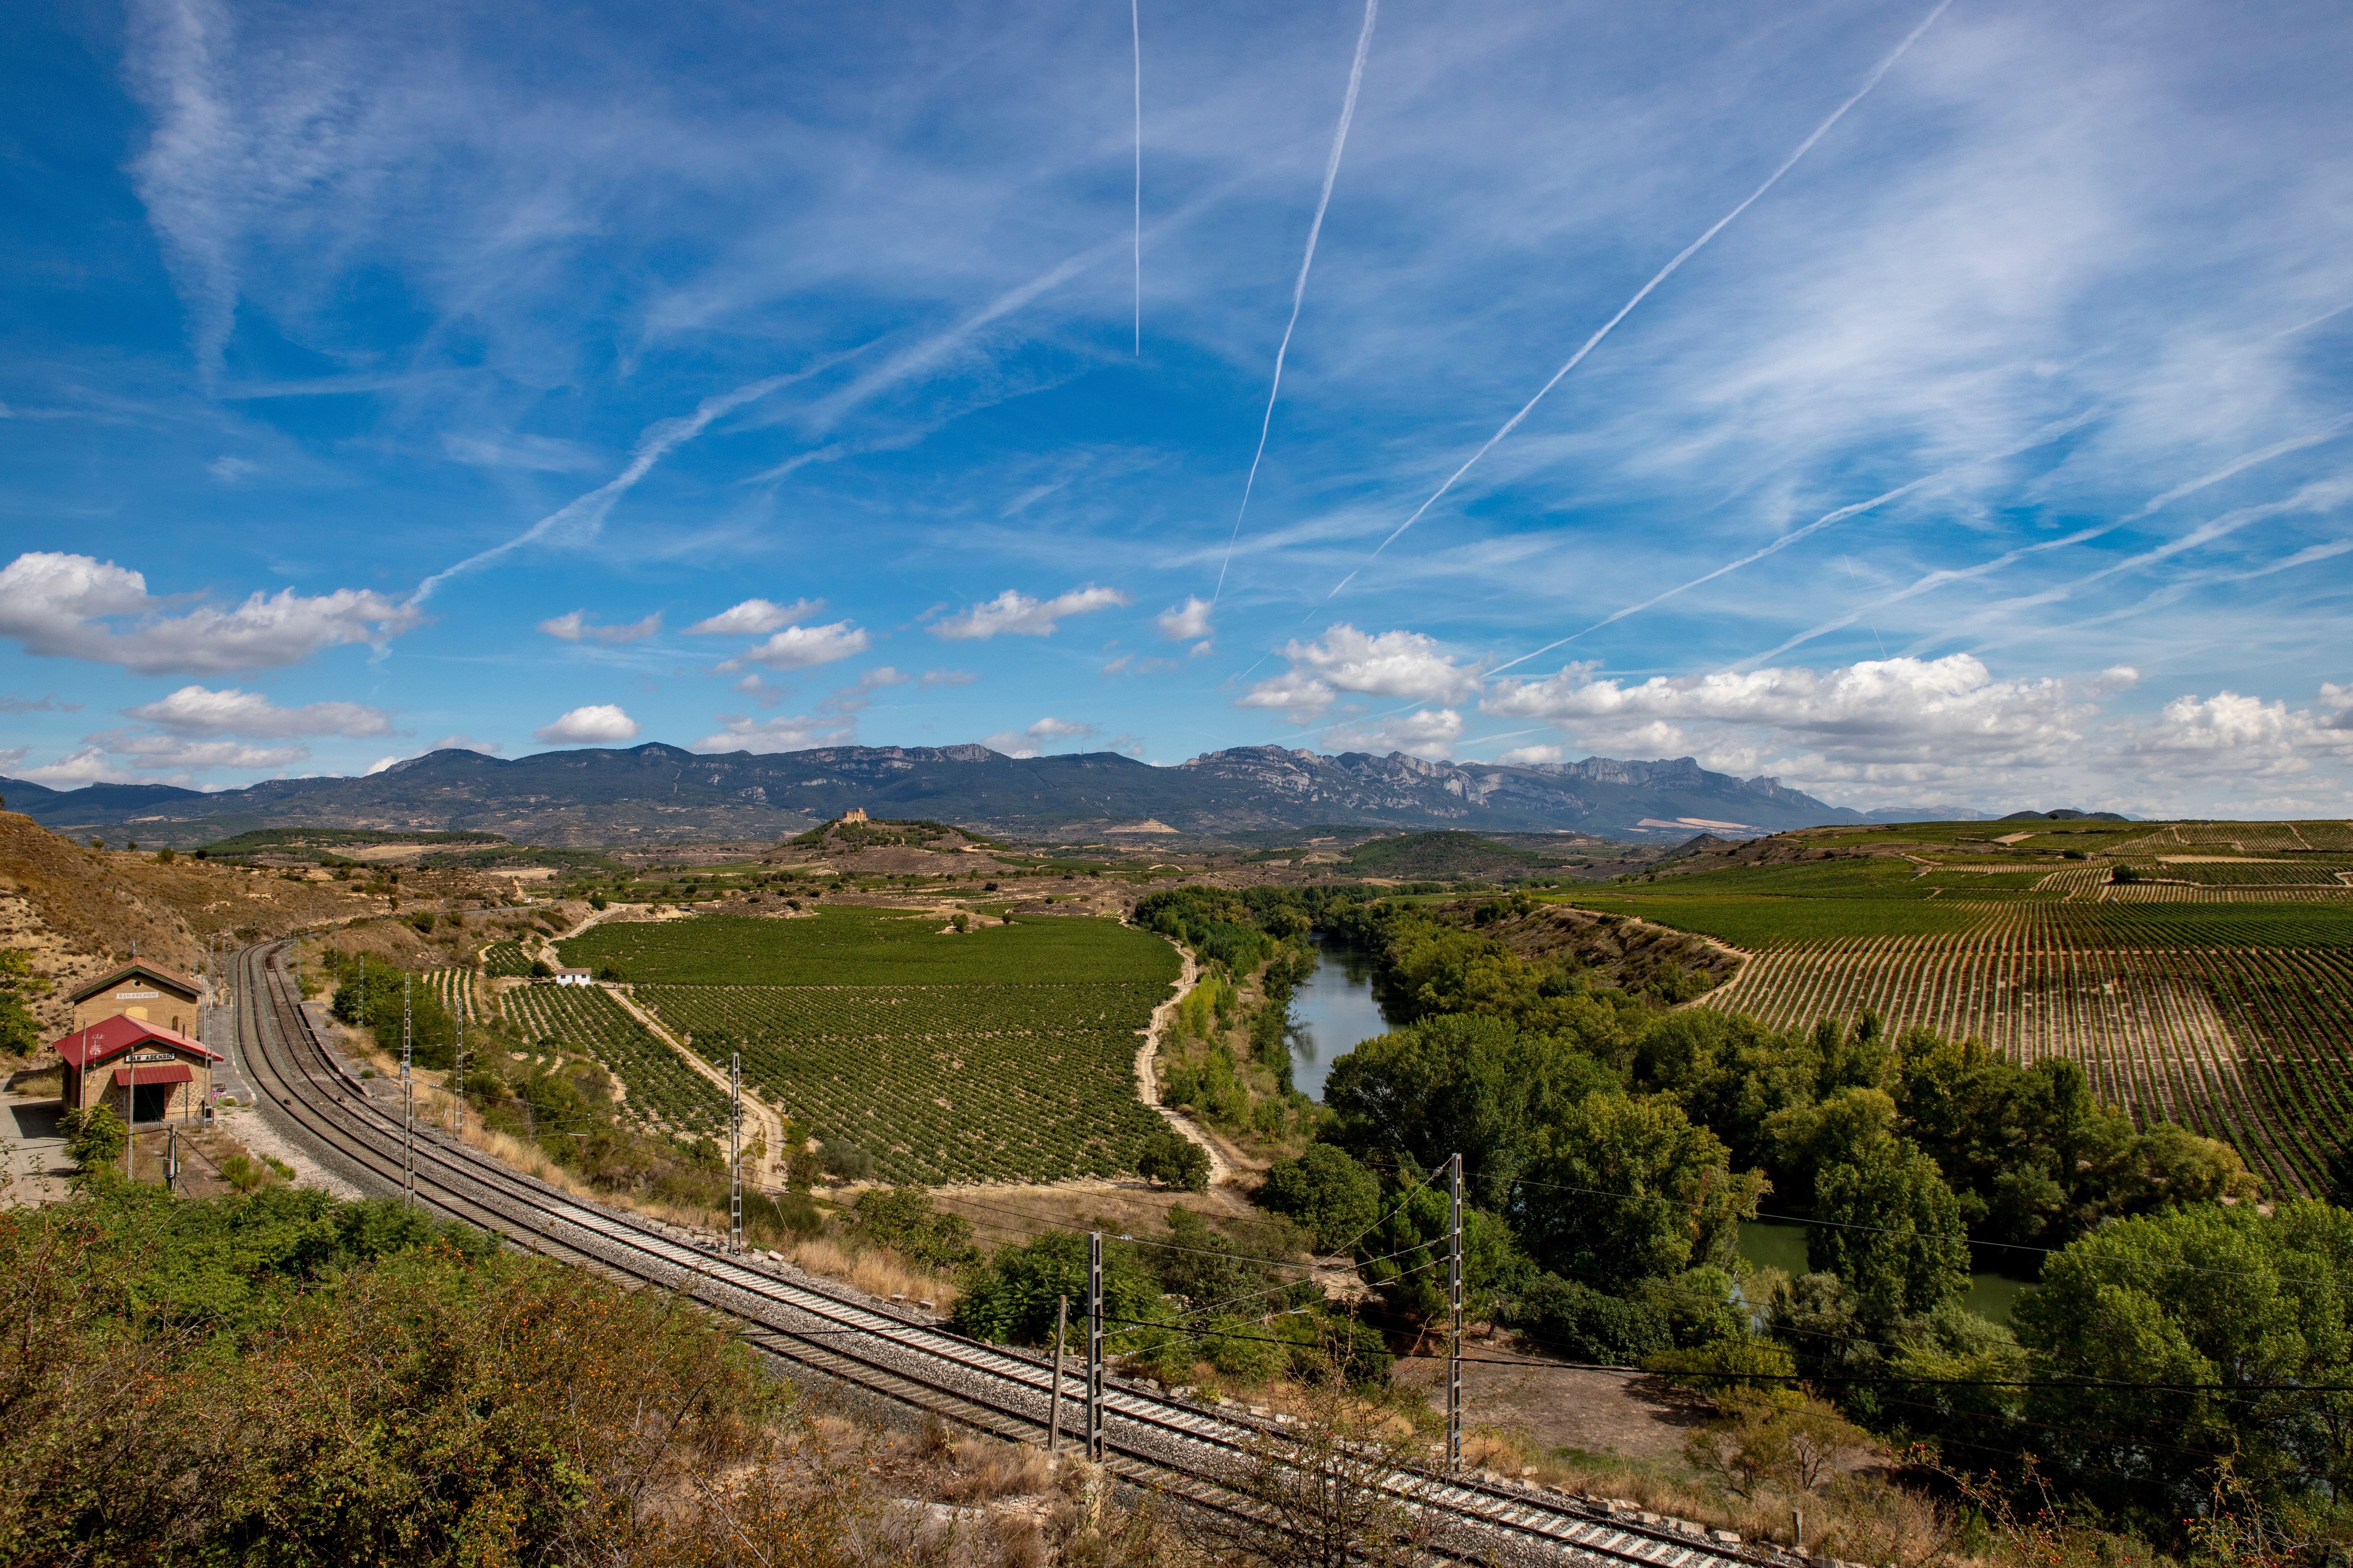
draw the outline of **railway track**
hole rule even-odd
[[[687,1241],[641,1219],[584,1201],[421,1126],[412,1139],[417,1203],[507,1238],[518,1246],[629,1282],[669,1289],[739,1321],[747,1342],[765,1354],[1002,1438],[1037,1442],[1045,1433],[1055,1377],[1050,1363],[1024,1352],[974,1342],[938,1324]],[[377,1105],[352,1068],[325,1047],[304,1013],[280,941],[242,952],[235,1013],[243,1068],[278,1128],[330,1167],[366,1188],[397,1195],[408,1188],[399,1108]],[[1468,1557],[1496,1563],[1577,1560],[1657,1568],[1792,1568],[1799,1561],[1776,1551],[1708,1538],[1647,1515],[1633,1519],[1592,1502],[1482,1477],[1400,1469],[1388,1484],[1412,1505],[1470,1527]],[[1230,1512],[1239,1500],[1218,1483],[1276,1425],[1243,1420],[1115,1379],[1105,1379],[1105,1465],[1126,1479]],[[1063,1376],[1066,1426],[1084,1405],[1083,1369]]]

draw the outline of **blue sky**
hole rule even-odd
[[[643,7],[178,4],[16,8],[0,55],[1,251],[0,771],[53,784],[153,778],[219,788],[280,773],[354,773],[444,743],[498,752],[654,740],[712,750],[983,741],[1009,752],[1116,749],[1155,763],[1255,742],[1506,762],[1688,755],[1851,803],[2345,816],[2353,749],[2353,118],[2343,110],[2353,18],[2342,6],[2127,4],[1417,5],[1078,5]]]

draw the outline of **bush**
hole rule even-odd
[[[1053,1231],[1025,1245],[1007,1245],[968,1274],[954,1312],[955,1324],[962,1331],[985,1341],[1038,1346],[1051,1342],[1059,1298],[1068,1298],[1073,1329],[1083,1321],[1087,1278],[1087,1243],[1083,1235]],[[1104,1286],[1107,1331],[1116,1341],[1131,1341],[1137,1326],[1160,1309],[1160,1283],[1138,1264],[1128,1247],[1105,1247]]]
[[[60,1130],[66,1137],[69,1153],[84,1171],[112,1165],[121,1160],[126,1150],[129,1133],[124,1124],[109,1107],[101,1103],[83,1110],[68,1110],[59,1120]]]
[[[874,1166],[872,1157],[861,1149],[845,1142],[828,1140],[820,1143],[818,1152],[825,1173],[845,1180],[862,1180],[871,1176]]]
[[[543,960],[534,960],[531,964],[530,976],[534,979],[552,979],[555,971]]]
[[[608,900],[601,893],[595,893],[590,895],[588,902],[593,910],[603,911],[608,908]]]
[[[1508,1303],[1503,1321],[1536,1341],[1541,1350],[1573,1361],[1611,1365],[1636,1366],[1672,1347],[1672,1336],[1668,1313],[1654,1302],[1609,1297],[1582,1283],[1548,1273],[1539,1276]]]
[[[1136,1162],[1136,1172],[1146,1180],[1191,1192],[1206,1192],[1211,1167],[1206,1150],[1165,1126],[1147,1137]]]
[[[1380,1197],[1377,1180],[1342,1148],[1316,1143],[1296,1158],[1279,1161],[1270,1169],[1255,1197],[1262,1206],[1293,1218],[1314,1234],[1318,1247],[1330,1254],[1345,1248],[1378,1220]]]
[[[938,1268],[955,1268],[979,1260],[979,1251],[972,1243],[971,1225],[963,1215],[935,1212],[931,1194],[921,1187],[893,1187],[871,1190],[860,1195],[855,1206],[858,1218],[871,1238],[917,1263]]]

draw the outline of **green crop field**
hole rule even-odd
[[[602,989],[592,986],[560,986],[550,983],[510,989],[501,1001],[507,1019],[533,1045],[552,1039],[568,1050],[592,1057],[610,1068],[624,1087],[623,1114],[649,1129],[693,1138],[725,1139],[728,1110],[727,1095],[699,1074]]]
[[[2101,1099],[2230,1139],[2277,1193],[2316,1189],[2353,1120],[2353,902],[2347,824],[1987,824],[1922,825],[1806,834],[1805,845],[1899,853],[1662,876],[1566,900],[1715,936],[1754,955],[1738,978],[1695,1004],[1794,1029],[1870,1009],[1896,1029],[1920,1024],[1947,1036],[1978,1037],[2024,1062],[2062,1055],[2084,1064]]]
[[[630,977],[637,1000],[714,1063],[741,1049],[746,1079],[819,1138],[864,1149],[886,1179],[909,1183],[1036,1182],[1125,1172],[1159,1120],[1136,1099],[1134,1067],[1139,1035],[1180,970],[1176,952],[1161,938],[1100,919],[1056,916],[944,934],[940,913],[839,907],[789,920],[722,916],[601,926],[563,945],[567,963],[618,966]]]
[[[712,915],[675,921],[605,923],[562,945],[566,963],[594,968],[617,963],[631,981],[684,984],[802,985],[844,984],[942,984],[1112,980],[1166,984],[1177,972],[1174,949],[1156,937],[1095,918],[1049,917],[980,926],[963,935],[941,934],[947,917],[936,912],[828,906],[792,919]]]

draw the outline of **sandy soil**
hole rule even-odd
[[[1678,1460],[1690,1432],[1714,1414],[1704,1401],[1640,1373],[1613,1373],[1559,1369],[1509,1350],[1502,1340],[1465,1335],[1464,1415],[1466,1427],[1484,1427],[1524,1437],[1532,1454],[1567,1449],[1640,1459]],[[1400,1359],[1394,1373],[1400,1385],[1427,1389],[1434,1408],[1443,1410],[1445,1362],[1441,1359]],[[1442,1354],[1443,1340],[1433,1338],[1424,1348]]]

